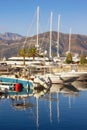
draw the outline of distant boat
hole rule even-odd
[[[41,74],[41,73],[36,73],[36,74],[34,74],[33,76],[31,75],[30,78],[33,78],[34,80],[36,78],[44,79],[47,84],[49,82],[50,84],[53,84],[53,83],[63,83],[63,80],[60,79],[60,75],[58,75],[58,73],[56,74],[51,72],[51,68],[53,68],[54,66],[39,66],[39,69],[43,69],[43,73]],[[48,72],[47,71],[48,71]],[[59,73],[60,74],[60,73]]]
[[[48,57],[35,57],[34,61],[33,58],[34,57],[25,57],[25,61],[26,65],[48,65],[52,62],[50,62]],[[9,57],[11,58],[7,58],[9,59],[3,62],[4,63],[6,63],[8,65],[22,65],[23,63],[23,57]],[[1,62],[2,64],[2,61]]]
[[[43,78],[47,81],[45,82],[49,82],[49,79],[51,83],[54,84],[59,83],[59,84],[63,83],[63,80],[60,79],[59,75],[54,74],[50,73],[47,73],[45,74],[41,76],[39,76]]]
[[[72,81],[78,78],[82,75],[83,75],[87,74],[87,72],[78,72],[74,70],[73,70],[69,72],[65,72],[59,73],[58,74],[63,81]]]

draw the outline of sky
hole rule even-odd
[[[52,30],[54,31],[58,31],[58,15],[60,15],[60,24],[59,28],[60,32],[65,33],[69,33],[71,27],[71,33],[74,34],[78,34],[87,35],[87,0],[0,0],[0,33],[10,32],[15,33],[17,33],[24,36],[29,36],[37,34],[36,21],[36,13],[38,5],[39,7],[39,33],[44,33],[42,32],[50,31],[50,20],[51,12],[53,13],[52,20]]]

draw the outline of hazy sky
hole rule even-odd
[[[40,12],[39,27],[39,33],[45,32],[50,30],[50,17],[51,11],[53,12],[52,29],[54,31],[56,31],[58,27],[58,17],[59,13],[61,15],[60,20],[60,32],[67,33],[69,33],[70,28],[72,28],[72,33],[79,34],[83,34],[87,35],[87,0],[0,0],[0,33],[9,32],[17,33],[23,35],[31,35],[36,34],[36,14],[37,6],[41,7],[40,8]]]

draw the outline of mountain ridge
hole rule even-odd
[[[6,32],[4,33],[0,33],[0,40],[15,40],[13,41],[18,40],[20,40],[24,37],[16,33]]]
[[[7,58],[13,56],[17,56],[19,49],[24,46],[25,43],[25,47],[28,48],[32,46],[36,46],[35,45],[37,42],[37,35],[35,35],[31,37],[27,37],[21,36],[21,39],[19,40],[5,40],[7,39],[3,40],[0,40],[0,47],[1,51],[0,54],[0,58],[5,56]],[[87,55],[87,37],[86,35],[76,34],[72,34],[71,37],[71,53],[78,53],[80,56],[83,52],[84,53]],[[47,51],[47,55],[49,55],[49,51],[50,39],[50,32],[45,32],[43,33],[42,33],[38,35],[39,43],[40,48],[44,51],[46,50]],[[65,34],[60,32],[59,41],[59,46],[60,44],[59,48],[60,52],[59,52],[61,56],[65,56],[66,52],[67,52],[69,47],[68,48],[69,44],[69,34]],[[52,56],[56,56],[57,50],[57,34],[59,34],[55,31],[53,31],[52,34]]]

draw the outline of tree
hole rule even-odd
[[[36,56],[40,56],[39,51],[36,49],[38,48],[32,47],[30,49],[29,47],[28,53],[28,57],[33,57],[33,61]]]
[[[25,49],[24,47],[20,49],[18,53],[18,55],[23,57],[23,65],[25,65],[25,57],[27,56],[27,52],[26,47]]]
[[[86,56],[85,54],[82,54],[80,60],[80,64],[84,64],[87,63]]]
[[[69,51],[66,56],[66,58],[65,62],[69,64],[72,63],[72,55]]]

